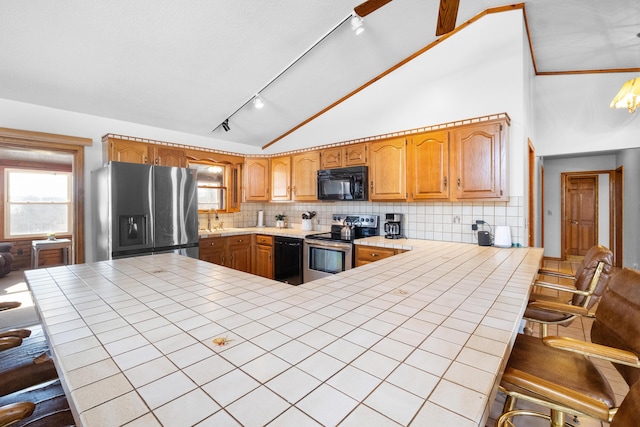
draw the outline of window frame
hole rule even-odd
[[[74,223],[73,219],[74,207],[74,201],[73,184],[74,176],[73,172],[68,171],[50,170],[46,170],[38,168],[20,167],[5,167],[3,176],[5,200],[4,201],[4,222],[3,239],[28,239],[40,237],[47,238],[47,232],[32,233],[30,234],[11,234],[11,206],[22,205],[51,205],[66,206],[67,218],[67,230],[51,230],[60,235],[72,235]],[[64,202],[11,202],[10,183],[12,174],[28,174],[54,174],[67,176],[67,200]]]

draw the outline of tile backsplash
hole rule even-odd
[[[409,238],[468,243],[477,243],[477,237],[471,226],[478,220],[484,220],[488,225],[480,225],[478,229],[493,232],[496,226],[509,226],[514,244],[526,246],[527,235],[523,197],[511,197],[508,202],[450,202],[406,203],[340,202],[292,203],[242,203],[241,212],[233,213],[220,213],[219,218],[225,228],[253,227],[257,225],[259,210],[264,211],[264,222],[267,227],[275,226],[275,214],[284,213],[287,217],[288,228],[301,228],[302,213],[315,210],[317,214],[314,220],[314,230],[321,231],[329,230],[333,213],[358,214],[371,214],[380,216],[380,234],[384,234],[383,226],[385,213],[398,213],[403,214],[404,235]],[[206,228],[208,221],[207,214],[199,214],[201,228]],[[215,222],[212,212],[211,223]]]

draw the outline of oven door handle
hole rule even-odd
[[[328,241],[307,240],[304,241],[309,247],[323,248],[340,250],[344,250],[346,251],[352,249],[352,245],[347,243],[334,242]]]

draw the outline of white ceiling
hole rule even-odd
[[[0,0],[0,98],[41,105],[262,147],[436,39],[435,30],[439,0],[395,0],[365,18],[366,32],[356,37],[346,21],[262,92],[266,107],[256,111],[250,103],[231,117],[229,133],[216,127],[322,37],[348,17],[361,0],[277,0],[193,0],[189,1],[147,0],[84,1],[80,0]],[[640,0],[529,0],[524,2],[538,73],[595,70],[640,69]],[[457,26],[491,7],[512,4],[501,0],[461,0]]]

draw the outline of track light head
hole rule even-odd
[[[352,31],[357,35],[362,34],[360,33],[364,32],[365,28],[363,24],[363,18],[362,18],[354,13],[351,18],[350,24],[351,26]]]
[[[221,124],[222,128],[227,132],[230,131],[230,127],[228,123],[228,119],[225,119]]]
[[[253,100],[253,105],[254,103],[255,108],[260,109],[264,107],[264,102],[262,98],[261,98],[259,94],[256,94]]]

